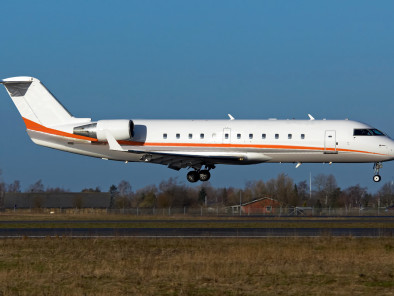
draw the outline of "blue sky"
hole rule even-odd
[[[240,119],[291,118],[304,119],[309,112],[316,118],[339,119],[350,118],[368,123],[394,136],[393,118],[394,96],[394,2],[389,1],[108,1],[7,1],[1,5],[0,78],[24,75],[38,77],[75,116],[97,119],[128,118],[190,118],[214,119],[227,118],[227,112]],[[23,121],[3,88],[0,92],[0,122],[2,134],[0,149],[0,166],[5,181],[21,180],[24,188],[41,178],[46,186],[59,186],[77,191],[83,188],[100,186],[104,190],[124,179],[129,181],[135,189],[173,176],[185,181],[185,169],[178,172],[156,165],[136,164],[105,161],[66,153],[34,145],[27,136]],[[220,166],[213,171],[212,184],[216,186],[244,186],[246,181],[260,179],[267,180],[284,171],[298,182],[320,173],[334,174],[340,186],[345,187],[359,183],[373,191],[380,187],[372,182],[372,164],[304,164],[296,170],[292,164],[264,164],[252,166]],[[383,182],[394,179],[394,163],[386,163],[382,171]]]

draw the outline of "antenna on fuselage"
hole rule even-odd
[[[228,115],[230,119],[230,120],[234,120],[235,118],[230,114],[228,114]]]
[[[311,120],[315,120],[315,118],[310,114],[308,114],[308,116],[310,119]]]

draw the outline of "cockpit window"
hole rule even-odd
[[[373,129],[371,130],[374,135],[384,136],[385,134],[382,132],[376,129]]]
[[[354,136],[367,136],[372,135],[368,129],[355,129],[354,132]]]
[[[354,136],[384,136],[386,135],[382,132],[376,129],[354,129]]]

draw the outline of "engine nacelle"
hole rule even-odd
[[[134,125],[133,120],[99,120],[99,121],[85,125],[74,127],[73,132],[74,134],[78,135],[97,139],[99,141],[106,141],[107,139],[105,131],[109,131],[113,137],[117,140],[128,140],[133,137]]]

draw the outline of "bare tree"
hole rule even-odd
[[[132,188],[129,182],[125,180],[123,180],[118,184],[117,188],[120,194],[116,197],[115,202],[116,207],[121,208],[128,208],[132,206]]]
[[[294,200],[293,202],[295,192],[294,191],[294,184],[292,179],[285,174],[284,175],[283,173],[278,175],[275,181],[275,188],[276,198],[281,204],[286,205],[290,205],[288,204],[294,205]]]
[[[3,181],[2,176],[2,171],[0,168],[0,194],[5,192],[6,188],[6,185]]]
[[[394,185],[392,181],[384,184],[378,192],[377,195],[379,199],[380,197],[380,203],[382,206],[386,206],[386,207],[394,204]]]
[[[368,196],[367,195],[367,189],[366,187],[362,187],[358,184],[354,186],[351,186],[342,191],[342,194],[340,195],[341,201],[346,207],[360,207],[365,204],[365,200]]]
[[[4,197],[6,188],[6,184],[3,182],[2,177],[2,172],[0,168],[0,208],[1,210],[4,206]]]
[[[27,192],[34,193],[40,192],[44,192],[44,185],[42,183],[41,179],[39,180],[35,183],[29,186],[29,189],[28,187]]]
[[[335,178],[332,174],[328,175],[320,174],[314,177],[314,183],[313,181],[316,197],[319,199],[323,202],[325,206],[328,206],[334,204],[334,202],[337,196],[337,191],[336,193],[338,186]]]
[[[129,197],[130,196],[132,192],[132,188],[129,182],[125,180],[123,180],[119,183],[118,187],[119,193],[121,196],[125,196]]]
[[[239,204],[239,200],[240,200],[239,194],[240,190],[236,188],[232,187],[230,187],[226,189],[226,197],[227,201],[226,205],[232,205]]]
[[[85,188],[80,191],[82,192],[101,192],[101,190],[98,186],[95,188]]]
[[[186,187],[183,183],[179,183],[176,178],[169,178],[169,179],[160,183],[159,188],[159,192],[157,196],[157,203],[158,207],[170,207],[177,208],[193,206],[197,204],[197,200],[198,194],[195,188]]]
[[[44,192],[53,193],[60,193],[69,192],[70,190],[58,187],[47,187],[46,191]]]
[[[14,182],[8,185],[8,187],[7,191],[10,192],[16,193],[21,192],[20,180],[19,182],[19,180],[15,180]]]
[[[304,180],[304,181],[299,182],[297,185],[298,195],[300,199],[304,201],[308,199],[309,197],[308,192],[308,188],[307,181]]]
[[[220,188],[219,190],[218,188],[218,193],[217,193],[219,197],[219,202],[220,202],[224,205],[228,205],[228,189],[226,188]]]

